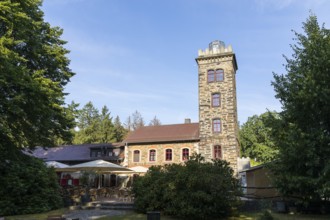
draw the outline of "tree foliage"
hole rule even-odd
[[[237,199],[240,194],[237,180],[233,176],[233,171],[230,167],[228,162],[220,160],[216,160],[212,162],[205,162],[203,157],[199,155],[195,155],[184,164],[171,164],[163,166],[152,166],[145,175],[136,179],[133,184],[133,190],[135,194],[135,205],[136,209],[142,212],[158,210],[162,211],[167,215],[175,216],[181,219],[216,219],[223,218],[231,214],[233,209],[238,203]]]
[[[40,9],[41,1],[37,0],[18,0],[14,1],[6,0],[0,1],[0,140],[10,147],[25,148],[27,147],[32,148],[36,146],[53,146],[57,136],[66,139],[71,139],[71,134],[70,129],[73,125],[73,118],[66,114],[64,99],[64,87],[69,81],[73,74],[69,68],[69,59],[65,56],[69,53],[63,46],[66,42],[60,39],[62,31],[59,27],[50,27],[49,23],[43,21],[43,13]]]
[[[120,142],[126,133],[126,132],[122,125],[117,115],[115,122],[112,122],[112,118],[110,114],[109,110],[106,105],[102,109],[100,114],[99,109],[95,108],[92,102],[88,102],[82,109],[78,110],[77,117],[77,131],[73,132],[75,133],[74,144],[99,143],[105,143]]]
[[[127,133],[127,131],[122,124],[120,120],[119,116],[116,116],[115,120],[114,121],[114,135],[116,142],[118,142],[122,141],[125,137]]]
[[[44,162],[39,159],[31,157],[19,152],[16,155],[17,159],[8,158],[0,163],[0,173],[1,177],[0,186],[0,216],[23,214],[29,214],[43,212],[59,208],[63,206],[62,199],[60,195],[60,185],[59,187],[57,176],[53,168],[47,168],[44,163]]]
[[[66,42],[61,40],[62,30],[57,27],[53,27],[43,20],[43,13],[40,8],[41,0],[1,0],[0,5],[0,159],[0,174],[1,178],[0,185],[0,215],[40,212],[58,208],[61,204],[56,176],[54,170],[48,169],[41,161],[23,154],[22,149],[32,149],[36,146],[53,146],[58,139],[69,141],[72,137],[70,130],[74,124],[72,115],[68,114],[64,100],[65,94],[64,89],[73,74],[69,68],[69,60],[66,56],[69,51],[64,48]]]
[[[143,118],[140,112],[136,110],[133,114],[128,117],[125,124],[125,128],[129,131],[133,131],[141,127],[145,126],[145,123]]]
[[[161,125],[161,121],[155,116],[154,117],[149,123],[149,126],[157,126]]]
[[[276,157],[278,151],[275,146],[271,136],[272,136],[271,131],[271,126],[268,121],[273,117],[277,117],[279,115],[274,112],[267,112],[260,115],[256,115],[249,117],[247,121],[240,128],[239,133],[239,137],[241,148],[241,152],[242,156],[251,158],[260,163],[263,163],[271,161]]]
[[[273,164],[272,168],[274,175],[274,182],[284,195],[295,196],[299,197],[305,201],[321,200],[330,198],[330,89],[330,31],[323,26],[319,26],[316,15],[311,15],[303,25],[304,34],[295,33],[295,37],[296,44],[291,45],[293,52],[292,58],[285,57],[287,62],[285,67],[287,71],[286,75],[274,74],[274,80],[272,83],[276,92],[276,96],[283,105],[283,112],[281,112],[281,120],[274,120],[273,125],[273,134],[275,138],[275,143],[279,148],[279,154],[277,162]]]

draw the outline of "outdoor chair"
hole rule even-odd
[[[124,201],[122,202],[127,201],[125,202],[131,201],[131,195],[130,190],[129,190],[125,188],[123,189],[121,189],[120,192],[120,200]]]
[[[105,188],[106,193],[105,191],[105,197],[109,197],[110,198],[113,192],[111,188],[110,189],[109,187]]]
[[[89,190],[89,194],[93,202],[94,201],[97,199],[97,189],[93,188]]]
[[[97,189],[97,196],[100,197],[105,197],[106,195],[106,188],[99,188],[101,189]]]

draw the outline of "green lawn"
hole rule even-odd
[[[271,213],[272,217],[276,220],[323,220],[330,219],[330,215],[312,215],[292,214],[294,215],[289,214]],[[46,220],[48,215],[62,215],[69,211],[67,209],[60,209],[44,213],[27,215],[23,215],[11,216],[5,217],[5,220]],[[131,213],[122,216],[118,216],[106,217],[98,218],[98,220],[140,220],[146,220],[148,215],[136,213]],[[240,214],[237,216],[228,218],[228,220],[259,220],[262,216],[264,212],[246,212]],[[179,220],[177,219],[166,216],[161,216],[161,220]]]
[[[5,220],[46,220],[48,215],[62,215],[69,210],[64,208],[62,209],[54,210],[49,212],[36,214],[23,215],[9,216],[5,217]]]

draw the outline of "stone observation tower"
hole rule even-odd
[[[236,173],[237,171],[237,160],[239,156],[238,133],[237,111],[236,88],[236,81],[235,77],[237,66],[235,55],[230,44],[226,47],[224,42],[216,40],[210,43],[207,49],[198,51],[198,56],[196,59],[198,66],[199,92],[199,130],[200,134],[199,152],[204,156],[207,161],[217,158],[227,160]]]

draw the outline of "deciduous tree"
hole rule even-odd
[[[71,138],[71,134],[70,130],[73,125],[73,120],[72,116],[67,114],[64,105],[64,88],[69,81],[73,74],[69,68],[69,60],[66,56],[69,51],[64,48],[65,41],[60,38],[62,34],[62,30],[57,27],[51,27],[50,24],[43,20],[43,13],[40,9],[41,4],[40,0],[4,0],[0,2],[0,137],[1,143],[5,143],[4,147],[29,148],[33,148],[36,146],[53,146],[57,136],[67,140]]]
[[[283,112],[281,112],[281,120],[274,120],[273,127],[273,134],[275,138],[275,143],[279,148],[279,154],[277,162],[273,164],[272,169],[275,177],[274,180],[277,187],[286,195],[299,197],[305,201],[322,201],[329,200],[330,196],[330,87],[330,30],[323,26],[319,26],[316,15],[311,15],[303,25],[304,34],[295,32],[295,37],[296,44],[291,45],[293,52],[292,58],[285,57],[287,74],[274,74],[274,80],[272,83],[275,89],[276,96],[283,105]]]
[[[66,110],[64,100],[65,94],[64,89],[73,74],[69,67],[68,51],[64,47],[66,42],[61,39],[62,31],[59,27],[51,27],[49,23],[44,21],[40,0],[1,0],[0,5],[0,159],[0,173],[1,177],[0,186],[0,216],[45,211],[61,207],[61,199],[59,195],[57,181],[55,172],[46,167],[42,161],[23,154],[21,150],[32,149],[37,146],[53,146],[58,138],[69,141],[73,135],[70,131],[74,124],[72,115]]]
[[[269,119],[273,117],[277,117],[279,115],[274,112],[267,112],[260,115],[256,115],[249,117],[247,121],[240,128],[239,133],[239,137],[242,156],[249,157],[259,163],[263,163],[271,161],[276,157],[278,151],[275,146],[271,136],[272,135],[271,131],[271,127],[269,123]]]
[[[158,116],[154,116],[154,118],[149,122],[149,126],[157,126],[161,125],[161,121],[156,117]]]

